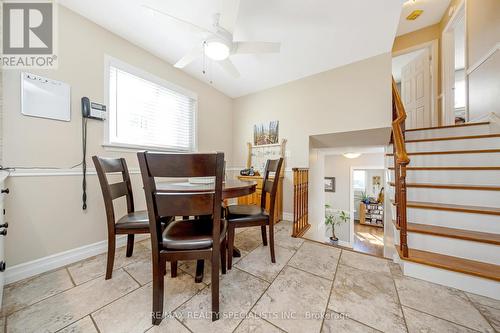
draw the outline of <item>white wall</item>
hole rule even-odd
[[[200,151],[224,151],[229,165],[232,161],[232,99],[149,53],[60,5],[59,10],[59,69],[32,71],[38,74],[69,83],[71,87],[71,123],[21,116],[20,111],[20,72],[15,70],[4,71],[3,80],[4,95],[3,166],[69,167],[81,161],[81,113],[80,100],[82,96],[89,96],[92,101],[104,102],[104,56],[109,55],[185,88],[198,94],[198,130]],[[9,177],[7,184],[12,193],[6,198],[6,217],[9,222],[9,233],[6,239],[6,255],[10,266],[107,239],[104,207],[96,176],[90,173],[88,181],[88,211],[81,211],[81,175],[64,175],[57,171],[55,176]],[[125,156],[130,169],[134,170],[138,166],[135,152],[119,151],[108,151],[103,149],[103,122],[89,120],[88,127],[88,165],[92,166],[90,155]],[[139,175],[135,173],[132,177],[137,209],[145,209],[144,196]]]
[[[314,135],[391,127],[391,54],[387,53],[325,72],[246,96],[234,99],[233,134],[233,146],[234,166],[243,167],[246,162],[247,152],[246,143],[253,139],[253,124],[271,120],[279,120],[279,137],[288,139],[286,168],[290,171],[285,174],[284,193],[284,212],[293,212],[292,197],[292,183],[290,167],[307,167],[309,163],[309,136]]]
[[[485,0],[479,1],[471,0],[467,0],[466,6],[467,34],[467,63],[468,68],[475,65],[483,57],[497,44],[500,43],[500,1],[496,0]],[[493,112],[500,116],[500,51],[496,51],[492,56],[473,72],[468,76],[469,92],[469,116],[470,120],[478,120]]]
[[[314,212],[319,211],[320,204],[316,204],[317,197],[322,196],[322,212],[324,212],[324,204],[330,204],[334,208],[344,210],[352,213],[350,205],[350,180],[352,168],[361,168],[366,167],[384,169],[384,153],[377,153],[363,154],[359,157],[355,159],[348,159],[341,155],[324,155],[320,150],[314,150],[316,158],[311,165],[315,168],[311,172],[314,178],[311,179],[310,195],[311,200],[315,199]],[[312,232],[306,235],[320,241],[324,240],[326,235],[324,227],[324,215],[314,214],[310,220]],[[350,225],[347,223],[336,228],[336,234],[340,241],[350,243]],[[323,185],[323,177],[336,177],[336,192],[324,192],[324,188],[320,188],[319,184]],[[383,171],[377,170],[376,174],[383,174]],[[323,161],[323,167],[320,166]]]

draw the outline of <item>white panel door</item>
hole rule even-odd
[[[430,61],[428,49],[425,49],[425,52],[402,68],[401,81],[401,88],[403,103],[407,114],[406,129],[426,127],[432,126],[431,107],[431,88]]]

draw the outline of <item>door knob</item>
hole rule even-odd
[[[5,261],[0,261],[0,272],[4,272],[6,267],[6,265]]]
[[[4,229],[0,231],[0,235],[5,236],[7,235],[7,231],[8,230]]]
[[[3,224],[0,224],[0,228],[8,228],[8,223],[7,222]]]
[[[10,191],[9,188],[5,188],[7,189],[1,189],[1,191],[2,195],[3,193],[8,194],[9,194]]]

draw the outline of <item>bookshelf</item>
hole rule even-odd
[[[380,227],[384,227],[384,208],[383,203],[372,203],[366,204],[360,201],[360,224],[373,226]]]

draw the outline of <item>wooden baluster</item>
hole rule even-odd
[[[294,236],[297,234],[298,230],[297,225],[298,221],[297,204],[297,196],[298,192],[297,185],[297,178],[298,176],[296,171],[294,169],[293,174],[293,178],[294,198],[294,206],[293,216],[294,214],[293,223],[293,231],[292,236]]]
[[[400,192],[401,194],[399,199],[400,201],[400,238],[401,250],[404,257],[408,257],[407,232],[407,208],[406,203],[407,199],[406,186],[406,164],[402,164],[400,170]]]
[[[299,237],[303,235],[307,230],[310,226],[308,222],[308,169],[297,168],[293,168],[294,204],[294,216],[292,237]]]
[[[308,170],[306,170],[304,171],[305,175],[305,191],[306,195],[305,196],[305,226],[309,225],[308,220],[308,182],[309,177]]]
[[[396,223],[397,227],[401,227],[400,214],[400,207],[399,203],[400,189],[400,181],[399,168],[399,164],[397,160],[396,153],[394,155],[394,180],[395,184],[394,201],[394,205],[396,209]]]
[[[299,214],[299,233],[302,228],[303,228],[302,221],[303,223],[302,219],[303,211],[302,213],[303,201],[303,174],[300,170],[299,172]]]
[[[300,202],[300,210],[299,208],[300,221],[299,226],[301,231],[303,227],[304,229],[304,217],[303,219],[304,213],[304,172],[301,171],[300,174],[300,196],[299,194]]]

